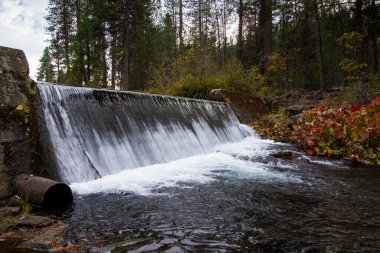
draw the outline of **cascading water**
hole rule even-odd
[[[243,128],[228,105],[223,103],[129,92],[121,92],[38,83],[37,87],[41,102],[44,123],[47,129],[60,179],[66,183],[84,182],[125,170],[155,164],[164,163],[182,158],[213,151],[216,146],[227,143],[240,141],[251,133]]]
[[[372,203],[380,203],[379,170],[357,167],[351,168],[343,161],[322,160],[315,157],[307,157],[291,145],[262,139],[240,125],[228,105],[221,103],[143,94],[68,87],[42,84],[37,85],[39,93],[39,122],[45,130],[40,131],[42,141],[46,141],[43,149],[47,154],[44,158],[58,169],[61,179],[69,183],[74,192],[75,208],[63,214],[63,221],[69,226],[65,236],[69,243],[83,245],[93,252],[280,252],[379,252],[380,208]],[[293,155],[291,160],[272,155],[288,151]]]

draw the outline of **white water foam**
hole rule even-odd
[[[267,156],[271,152],[267,149],[273,142],[269,140],[263,140],[253,135],[240,142],[222,145],[216,148],[214,152],[202,155],[198,155],[166,163],[124,170],[116,174],[106,176],[100,179],[81,183],[74,183],[70,185],[74,192],[81,194],[106,193],[131,192],[142,195],[146,195],[157,194],[158,189],[166,187],[188,187],[192,184],[200,184],[208,183],[215,180],[220,176],[236,179],[252,178],[265,181],[279,180],[300,182],[300,179],[281,173],[270,170],[270,166],[264,163],[254,162],[249,159],[240,159],[244,156],[250,157],[261,156]]]

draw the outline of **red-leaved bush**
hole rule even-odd
[[[380,164],[380,97],[376,97],[369,106],[353,105],[345,105],[340,108],[328,109],[322,106],[319,106],[302,114],[298,121],[294,126],[292,140],[297,143],[310,155],[322,155],[332,157],[343,157],[350,158],[355,163]]]

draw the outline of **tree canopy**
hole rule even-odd
[[[303,88],[324,90],[329,87],[341,85],[357,85],[364,91],[367,80],[379,72],[379,57],[378,53],[380,26],[380,3],[374,0],[187,0],[50,0],[47,18],[48,24],[47,31],[50,35],[50,44],[42,56],[38,76],[40,80],[52,81],[74,85],[128,90],[165,89],[177,90],[186,87],[186,92],[181,94],[201,98],[203,90],[218,86],[244,91],[254,90],[263,86],[275,89]]]

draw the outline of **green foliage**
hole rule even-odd
[[[202,54],[194,50],[189,50],[172,65],[166,68],[156,69],[155,77],[158,79],[152,79],[152,83],[159,83],[158,88],[148,90],[151,92],[153,91],[170,95],[181,96],[196,98],[206,98],[211,90],[219,88],[248,93],[253,91],[255,80],[250,70],[246,70],[239,61],[235,60],[230,61],[219,71],[216,70],[214,65],[205,65],[201,62],[204,60]],[[178,75],[179,79],[175,80]]]
[[[380,97],[376,97],[369,106],[353,105],[354,106],[346,105],[340,108],[330,109],[320,106],[304,113],[294,127],[294,131],[292,140],[299,144],[309,155],[321,155],[333,157],[343,157],[351,159],[354,163],[380,164]]]
[[[356,94],[357,102],[361,103],[366,101],[367,94],[366,85],[365,81],[368,79],[368,64],[363,61],[362,51],[364,39],[364,35],[357,32],[351,32],[349,33],[344,33],[337,41],[340,46],[345,50],[345,56],[339,64],[340,67],[345,74],[345,85],[353,89]]]
[[[32,210],[33,209],[29,201],[29,195],[26,195],[21,197],[21,210],[24,215],[29,215]]]
[[[285,82],[286,76],[286,72],[287,66],[285,57],[279,53],[275,52],[273,52],[273,53],[269,55],[269,64],[266,70],[265,75],[266,84],[269,84],[273,87],[281,87],[286,81]]]
[[[292,134],[292,122],[289,118],[283,109],[279,111],[279,114],[273,115],[267,115],[253,123],[252,126],[262,138],[268,138],[276,141],[283,142],[289,142],[289,138]]]
[[[49,82],[53,82],[55,78],[54,73],[54,67],[52,61],[53,61],[51,53],[49,48],[47,47],[46,47],[43,52],[43,54],[40,60],[39,59],[40,64],[37,71],[37,77],[36,75],[37,80],[42,81]]]
[[[22,104],[19,104],[15,109],[15,111],[20,118],[21,118],[22,124],[28,125],[30,121],[30,109],[28,104],[26,103]]]

